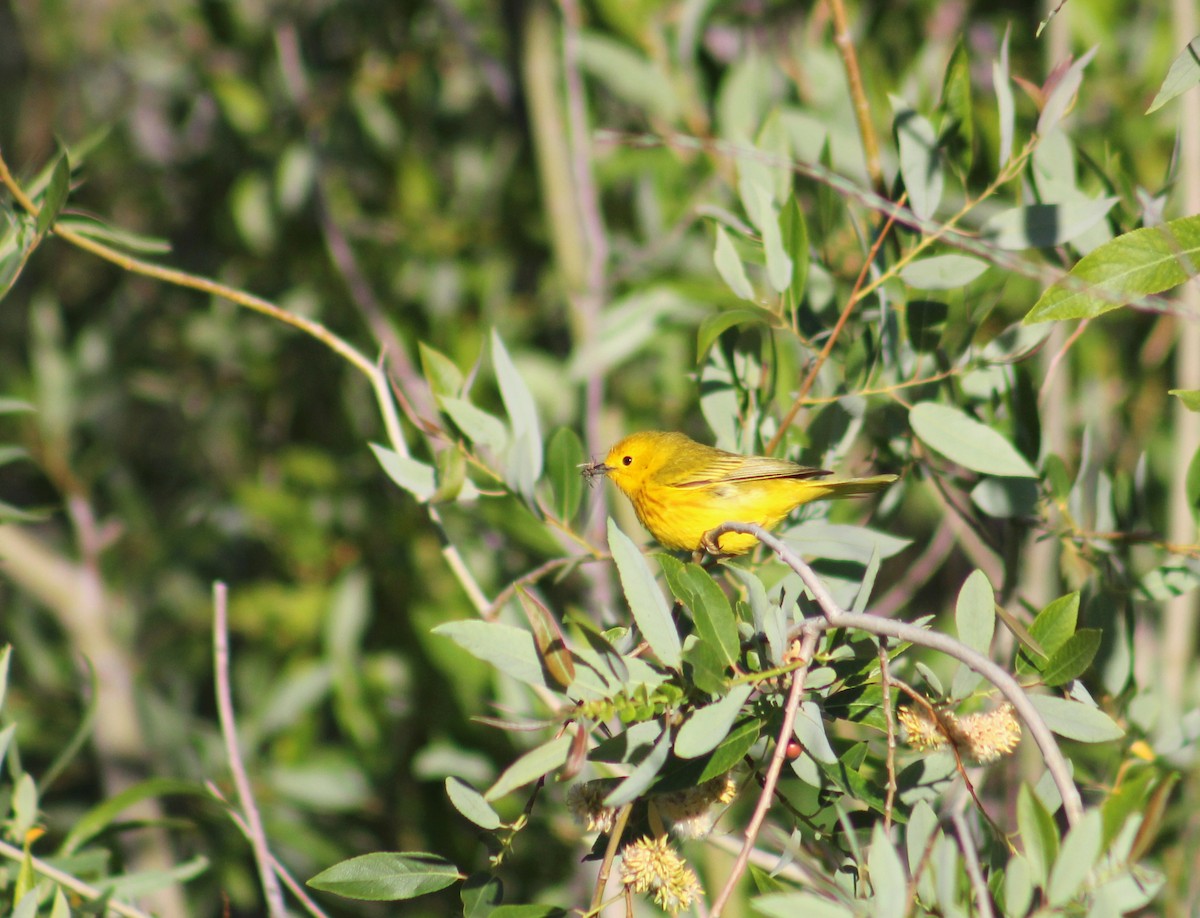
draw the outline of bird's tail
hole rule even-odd
[[[885,474],[870,477],[836,480],[828,480],[812,483],[824,490],[823,498],[839,498],[865,495],[883,489],[897,480],[899,476],[892,474]]]

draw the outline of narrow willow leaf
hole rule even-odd
[[[941,200],[944,186],[944,175],[936,130],[928,119],[916,112],[905,100],[893,96],[891,100],[895,114],[894,127],[897,137],[901,173],[913,212],[923,219],[932,218]]]
[[[1048,658],[1054,655],[1068,640],[1075,633],[1080,605],[1080,593],[1074,592],[1058,598],[1050,603],[1040,611],[1029,628],[1030,635],[1039,645]],[[1018,674],[1023,671],[1018,659]]]
[[[444,396],[439,399],[439,404],[463,435],[475,445],[488,448],[498,454],[503,453],[507,448],[509,441],[509,432],[503,421],[491,414],[477,407],[465,399],[449,396]]]
[[[938,827],[938,818],[927,800],[919,800],[912,808],[905,831],[905,843],[909,869],[915,874]]]
[[[909,419],[915,433],[926,445],[955,462],[973,471],[999,476],[1037,478],[1037,473],[1025,458],[1000,434],[956,408],[931,402],[923,402],[914,406],[909,413]]]
[[[770,190],[755,183],[749,196],[752,203],[747,212],[761,233],[766,263],[768,281],[775,292],[782,293],[788,289],[792,281],[793,264],[785,245],[780,226],[780,216],[772,202]]]
[[[1067,834],[1052,868],[1047,887],[1050,906],[1062,906],[1073,900],[1083,887],[1101,852],[1102,832],[1101,813],[1097,810],[1090,810]]]
[[[1000,52],[1000,60],[993,62],[992,75],[997,104],[998,136],[998,165],[1002,170],[1011,157],[1015,127],[1015,106],[1009,76],[1009,41],[1011,30],[1011,23],[1006,29]]]
[[[564,765],[569,754],[573,738],[570,734],[564,734],[530,750],[515,761],[502,773],[494,784],[483,795],[485,800],[490,802],[540,778]]]
[[[423,342],[418,342],[419,355],[423,373],[435,396],[458,396],[462,389],[464,378],[462,373],[454,362],[444,354]]]
[[[1173,61],[1164,81],[1146,113],[1150,114],[1184,92],[1200,83],[1200,36],[1193,39]]]
[[[837,756],[829,742],[820,709],[814,701],[803,701],[799,707],[794,722],[793,732],[805,751],[815,761],[823,765],[832,765],[838,761]]]
[[[544,671],[532,636],[527,630],[498,622],[488,622],[476,620],[446,622],[432,629],[432,633],[449,638],[473,656],[487,663],[517,680],[536,687],[547,687]]]
[[[542,472],[543,447],[536,405],[531,392],[513,362],[498,332],[493,328],[491,341],[493,363],[506,412],[508,416],[513,438],[513,452],[517,461],[515,476],[518,491],[528,496]]]
[[[714,263],[721,277],[733,293],[744,300],[755,301],[754,291],[746,274],[745,269],[728,235],[722,226],[716,226],[716,243],[714,253]]]
[[[983,260],[971,256],[954,253],[949,253],[915,260],[904,266],[899,272],[902,280],[913,288],[927,290],[956,289],[967,285],[983,274],[989,266]]]
[[[503,898],[503,884],[499,877],[480,871],[467,878],[460,892],[460,897],[463,903],[463,918],[488,918],[500,904]]]
[[[907,879],[901,860],[881,821],[876,821],[873,829],[871,843],[867,858],[872,891],[872,918],[903,918],[908,911]]]
[[[558,622],[548,609],[523,588],[518,587],[517,594],[526,617],[529,622],[537,650],[547,673],[560,688],[566,689],[574,682],[575,676],[574,664],[563,633]]]
[[[370,447],[386,473],[399,486],[410,493],[420,502],[427,502],[433,497],[436,491],[434,471],[433,467],[407,456],[402,455],[380,444],[371,443]]]
[[[961,37],[957,43],[948,63],[942,85],[941,105],[947,116],[940,127],[941,142],[956,139],[961,142],[962,164],[965,170],[969,172],[973,161],[974,134],[973,105],[971,89],[970,58]]]
[[[34,412],[35,408],[32,404],[26,401],[14,398],[0,397],[0,414]]]
[[[1034,891],[1032,872],[1028,859],[1019,853],[1009,858],[1004,871],[1004,891],[1005,915],[1027,915],[1032,902]]]
[[[392,901],[409,899],[437,891],[465,878],[452,863],[437,855],[421,852],[375,852],[343,861],[323,871],[306,882],[308,886],[348,898],[373,901]]]
[[[1054,247],[1077,238],[1101,221],[1118,201],[1118,197],[1106,197],[1094,200],[1084,198],[1060,203],[1027,205],[1004,210],[990,217],[981,228],[980,235],[998,248],[1016,251],[1025,249]]]
[[[632,105],[636,110],[648,112],[668,123],[675,123],[682,106],[673,82],[648,56],[634,50],[634,45],[618,41],[592,30],[583,30],[579,36],[579,64],[583,69],[596,77],[600,85]]]
[[[1101,644],[1102,632],[1098,629],[1080,629],[1074,634],[1051,656],[1041,672],[1042,679],[1045,685],[1052,687],[1063,685],[1083,675],[1090,666]]]
[[[784,242],[793,264],[793,271],[791,284],[788,290],[788,299],[791,306],[797,307],[803,300],[807,284],[810,259],[809,250],[809,234],[804,212],[794,194],[788,200],[781,215],[781,226]]]
[[[1031,700],[1051,730],[1063,737],[1087,743],[1109,742],[1124,737],[1124,730],[1106,714],[1098,709],[1078,701],[1043,695],[1032,695]]]
[[[1058,80],[1042,108],[1037,125],[1037,133],[1044,136],[1052,130],[1062,119],[1073,105],[1083,78],[1083,70],[1099,50],[1098,44],[1092,48],[1072,64]]]
[[[958,638],[967,646],[986,656],[990,648],[995,626],[995,599],[992,587],[985,574],[977,569],[967,578],[957,598],[955,615]],[[971,694],[982,679],[980,675],[965,665],[960,663],[952,683],[951,696],[956,699],[962,699]]]
[[[709,644],[722,668],[736,663],[740,649],[740,640],[732,609],[725,594],[707,571],[695,563],[685,564],[668,555],[661,555],[659,561],[672,593],[691,610],[700,640]]]
[[[643,794],[652,784],[666,762],[671,749],[671,735],[669,730],[663,730],[661,735],[645,758],[639,763],[632,773],[607,795],[603,802],[605,806],[612,807],[621,806],[632,801]]]
[[[1053,817],[1029,786],[1023,783],[1019,790],[1017,804],[1017,821],[1022,847],[1036,885],[1044,887],[1048,879],[1051,868],[1057,857],[1059,844],[1059,833]]]
[[[55,222],[66,202],[69,191],[71,167],[65,151],[59,158],[54,167],[45,194],[42,199],[36,222],[36,230],[39,235],[44,234]]]
[[[697,337],[697,361],[702,363],[709,349],[722,333],[732,327],[747,325],[769,325],[774,315],[767,310],[759,308],[741,307],[721,311],[708,317],[700,326]]]
[[[826,898],[813,892],[801,891],[800,892],[770,893],[753,898],[750,903],[755,913],[772,918],[839,918],[847,918],[859,914],[850,904]]]
[[[674,749],[676,755],[686,759],[695,758],[711,751],[724,741],[741,711],[742,706],[751,693],[752,688],[749,684],[733,686],[725,696],[713,704],[697,709],[680,728],[675,738]]]
[[[493,830],[501,826],[501,819],[497,813],[478,791],[465,781],[456,777],[447,777],[445,783],[447,795],[455,809],[468,820],[486,830]]]
[[[584,485],[579,466],[584,462],[584,449],[578,435],[570,427],[560,427],[551,437],[546,450],[547,473],[554,496],[554,510],[561,521],[568,522],[573,519],[580,506]]]
[[[661,662],[669,668],[678,670],[681,663],[681,642],[668,605],[643,555],[629,537],[624,534],[610,517],[608,524],[609,547],[617,567],[622,587],[635,621],[644,638]]]
[[[1200,215],[1181,218],[1156,226],[1134,230],[1098,247],[1082,258],[1065,277],[1044,292],[1023,320],[1025,324],[1054,320],[1091,318],[1126,305],[1144,296],[1158,293],[1183,283],[1196,274],[1200,263]]]
[[[1169,394],[1177,397],[1188,410],[1195,411],[1200,411],[1200,390],[1172,389],[1168,390]]]

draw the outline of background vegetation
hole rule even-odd
[[[71,876],[158,914],[265,914],[271,898],[250,841],[256,811],[272,855],[301,883],[344,859],[377,851],[430,851],[472,878],[397,907],[308,891],[327,914],[488,914],[503,881],[503,901],[587,909],[600,861],[581,862],[594,837],[572,821],[554,775],[531,797],[537,775],[584,764],[553,741],[566,719],[580,748],[633,722],[663,730],[730,696],[754,766],[713,840],[682,844],[711,902],[721,893],[757,804],[776,803],[731,909],[817,914],[984,914],[987,884],[999,914],[1192,914],[1200,900],[1195,635],[1200,477],[1200,320],[1194,281],[1200,207],[1200,117],[1194,65],[1171,65],[1198,29],[1192,4],[1068,3],[1039,35],[1046,12],[1031,5],[639,2],[171,3],[14,3],[0,7],[0,153],[6,166],[0,300],[0,629],[11,647],[2,713],[3,903],[31,916],[81,908]],[[879,501],[807,509],[788,541],[817,564],[833,602],[959,637],[1065,708],[1056,722],[1089,816],[1055,861],[1068,822],[1035,744],[972,775],[980,803],[964,799],[953,755],[889,747],[899,696],[864,631],[811,632],[809,733],[774,797],[759,788],[789,709],[783,632],[822,615],[789,568],[766,552],[714,577],[641,556],[607,539],[606,518],[642,540],[628,506],[582,484],[575,466],[628,430],[684,429],[705,442],[853,471],[898,471],[903,480]],[[955,669],[952,658],[889,644],[895,676],[968,712],[993,707],[994,693]],[[576,665],[588,647],[629,677],[581,715],[548,635],[561,622]],[[240,798],[220,720],[216,613],[228,616],[229,680],[254,811]],[[684,668],[648,593],[629,590],[638,569],[660,574],[683,604]],[[1123,256],[1139,269],[1089,300],[1059,278],[1092,251],[1075,276],[1095,283]],[[1129,249],[1127,233],[1167,222],[1166,253]],[[914,854],[915,818],[945,861],[931,868]],[[512,629],[537,637],[543,674],[528,665]],[[501,775],[528,750],[550,750],[543,762]],[[735,672],[753,675],[755,697],[734,693]],[[729,659],[707,655],[738,625]],[[725,620],[710,583],[734,598]]]

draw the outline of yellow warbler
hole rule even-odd
[[[679,432],[648,431],[632,434],[614,445],[603,462],[591,462],[583,468],[588,481],[605,474],[629,498],[641,523],[666,549],[705,551],[729,555],[745,553],[757,543],[755,537],[744,533],[725,532],[715,544],[704,536],[724,522],[755,523],[770,530],[799,505],[818,499],[864,494],[881,489],[898,478],[895,474],[851,479],[824,479],[830,472],[771,457],[743,456],[701,444]]]

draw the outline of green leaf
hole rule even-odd
[[[1087,743],[1107,742],[1119,739],[1125,735],[1124,730],[1106,714],[1095,707],[1073,700],[1044,695],[1032,695],[1031,700],[1051,730],[1063,737]]]
[[[466,620],[444,623],[432,629],[432,633],[449,638],[469,653],[517,680],[536,687],[547,687],[544,670],[531,634],[526,630],[498,622],[489,622],[477,620]]]
[[[737,297],[754,302],[756,298],[753,288],[746,274],[744,266],[724,228],[719,225],[716,228],[716,244],[714,252],[714,263],[721,278]]]
[[[486,830],[498,829],[502,823],[500,817],[480,793],[468,783],[459,778],[451,776],[446,778],[445,787],[447,795],[455,809],[468,820]]]
[[[597,78],[597,84],[635,107],[669,123],[675,122],[679,118],[681,104],[671,79],[651,60],[628,45],[591,30],[584,30],[579,33],[579,65]]]
[[[568,911],[560,907],[541,904],[505,904],[497,907],[488,914],[488,918],[568,918]]]
[[[665,728],[650,751],[635,768],[633,772],[612,790],[604,799],[603,805],[607,807],[617,807],[633,801],[647,790],[662,769],[668,758],[671,748],[671,732]]]
[[[459,895],[463,903],[463,918],[488,918],[500,904],[503,898],[503,884],[499,877],[481,871],[471,875],[464,883]]]
[[[913,212],[924,220],[932,218],[941,200],[944,186],[944,176],[937,134],[932,124],[923,116],[919,114],[903,99],[893,96],[890,102],[895,113],[894,128],[897,136],[900,170]]]
[[[386,473],[395,483],[415,497],[419,502],[427,502],[433,497],[436,491],[434,471],[433,467],[407,456],[403,456],[389,448],[372,442],[370,447]]]
[[[696,709],[679,729],[674,742],[674,753],[681,758],[690,759],[708,753],[724,741],[741,711],[742,706],[751,694],[752,688],[748,683],[732,687],[727,695],[713,704]]]
[[[989,477],[980,480],[972,490],[970,495],[973,502],[990,517],[1002,519],[1025,518],[1035,515],[1039,494],[1037,481],[1026,478],[999,478]]]
[[[727,597],[708,572],[695,563],[684,563],[669,555],[659,555],[659,561],[671,591],[692,613],[700,640],[710,644],[722,667],[732,666],[737,660],[740,650],[740,641],[736,622]]]
[[[0,651],[0,710],[3,709],[4,702],[6,695],[12,647],[6,643]]]
[[[439,399],[439,404],[466,438],[475,445],[487,448],[501,455],[507,448],[509,441],[508,429],[500,419],[463,399],[451,396],[444,396]]]
[[[1200,412],[1200,390],[1168,389],[1169,394],[1177,397],[1188,410]]]
[[[1077,678],[1087,671],[1100,647],[1102,638],[1102,631],[1098,629],[1080,629],[1069,638],[1057,651],[1053,653],[1041,672],[1043,682],[1048,686],[1053,687],[1065,684]]]
[[[610,517],[608,521],[608,535],[609,547],[617,567],[623,590],[638,628],[660,661],[669,668],[678,670],[681,663],[681,642],[668,605],[644,557],[630,538],[624,534]]]
[[[807,520],[785,530],[783,534],[785,540],[806,552],[810,552],[826,560],[843,561],[852,561],[865,566],[869,564],[873,556],[877,554],[881,560],[895,556],[912,544],[911,540],[867,527],[833,523],[823,520]]]
[[[1077,93],[1082,82],[1083,70],[1099,50],[1098,44],[1073,62],[1070,66],[1059,78],[1043,105],[1037,124],[1036,133],[1044,137],[1059,123],[1073,105]]]
[[[699,328],[697,339],[697,361],[702,362],[709,349],[724,331],[734,326],[751,325],[770,325],[774,315],[767,310],[757,307],[740,307],[721,311],[706,318]]]
[[[1200,256],[1200,215],[1178,218],[1161,225],[1134,230],[1098,247],[1082,258],[1065,277],[1044,292],[1023,320],[1025,324],[1054,320],[1092,318],[1126,305],[1144,296],[1158,293],[1183,283],[1196,274]]]
[[[170,243],[164,239],[134,232],[124,228],[109,225],[90,215],[61,215],[55,223],[60,230],[69,230],[77,234],[103,243],[112,247],[130,252],[145,254],[168,254],[172,249]]]
[[[931,402],[923,402],[914,406],[909,413],[909,420],[915,433],[929,447],[970,470],[998,476],[1037,478],[1037,473],[1025,458],[1000,434],[956,408]]]
[[[1017,808],[1017,822],[1022,846],[1036,885],[1044,887],[1048,879],[1051,867],[1057,858],[1059,843],[1058,831],[1053,817],[1030,787],[1023,782],[1018,793]]]
[[[806,700],[799,706],[794,722],[793,732],[807,754],[815,761],[823,765],[833,765],[838,761],[837,756],[829,743],[820,709],[814,701]]]
[[[810,261],[809,246],[809,233],[804,212],[794,194],[789,197],[781,215],[781,227],[784,243],[790,256],[793,266],[792,280],[787,292],[788,302],[793,308],[798,306],[803,300],[807,284]]]
[[[562,767],[567,761],[573,737],[569,734],[563,734],[531,750],[520,757],[504,770],[493,785],[483,795],[484,799],[489,802],[498,799],[519,788],[541,778],[550,772]]]
[[[919,800],[912,808],[905,831],[905,843],[908,862],[913,870],[922,862],[926,851],[938,827],[938,818],[927,800]]]
[[[461,393],[464,382],[463,374],[451,359],[439,351],[423,342],[418,342],[419,354],[422,370],[431,390],[435,396],[457,396]]]
[[[516,592],[531,629],[539,656],[547,674],[562,689],[568,688],[575,680],[574,664],[563,633],[558,622],[548,609],[519,585]]]
[[[143,801],[170,796],[210,797],[208,793],[196,782],[164,778],[152,778],[137,783],[98,804],[74,820],[70,831],[61,843],[60,850],[64,855],[72,853],[104,831],[112,827],[121,813]]]
[[[956,138],[961,142],[963,169],[969,172],[973,161],[974,128],[971,86],[970,59],[963,41],[960,36],[948,63],[943,81],[941,104],[947,116],[940,127],[940,141],[945,143]]]
[[[36,232],[40,237],[54,224],[66,202],[69,191],[71,170],[68,155],[64,152],[57,161],[52,172],[45,194],[42,199],[36,221]]]
[[[1094,200],[1084,198],[1058,203],[1035,204],[1003,210],[989,218],[982,226],[980,232],[982,238],[1001,249],[1017,251],[1032,248],[1045,248],[1057,246],[1077,238],[1101,221],[1118,201],[1118,197],[1107,197]]]
[[[786,249],[780,227],[779,215],[772,201],[770,190],[759,183],[738,183],[742,190],[743,202],[751,220],[760,231],[765,255],[768,283],[778,293],[786,292],[792,282],[793,265]]]
[[[373,901],[391,901],[409,899],[437,891],[465,878],[452,863],[437,855],[421,852],[374,852],[343,861],[323,871],[306,882],[308,886],[348,898]]]
[[[1012,25],[1006,28],[1000,51],[999,61],[994,61],[992,67],[992,83],[996,95],[998,130],[998,165],[1002,170],[1011,157],[1015,127],[1015,106],[1009,74],[1009,41]]]
[[[518,492],[532,502],[533,485],[542,475],[543,447],[536,405],[531,392],[515,366],[498,332],[493,327],[491,340],[493,364],[512,433],[512,445],[509,457],[508,480]]]
[[[570,522],[577,512],[581,502],[584,484],[579,466],[584,462],[584,449],[579,437],[570,427],[559,427],[551,437],[547,447],[547,473],[554,496],[554,511],[562,522]]]
[[[995,628],[995,599],[993,589],[985,574],[978,569],[968,576],[957,598],[955,614],[958,637],[967,646],[986,656],[989,651]],[[982,677],[964,664],[960,664],[955,674],[950,695],[957,700],[967,697],[979,683]]]
[[[1200,83],[1200,37],[1196,37],[1188,44],[1173,61],[1159,90],[1146,112],[1149,115],[1179,95]]]
[[[1017,658],[1016,671],[1020,675],[1041,671],[1050,659],[1067,641],[1075,632],[1081,598],[1077,591],[1054,600],[1040,611],[1029,628],[1029,633],[1046,655],[1046,660],[1037,660],[1023,648]]]
[[[1081,820],[1068,831],[1051,871],[1047,887],[1050,906],[1064,906],[1082,890],[1090,872],[1100,856],[1103,833],[1100,810],[1089,810]]]
[[[1200,447],[1190,461],[1185,478],[1185,495],[1194,519],[1200,522]]]
[[[0,397],[0,414],[23,413],[30,413],[36,410],[32,404],[26,401],[18,399],[5,397]]]
[[[1006,915],[1027,915],[1034,896],[1034,887],[1031,867],[1028,859],[1023,854],[1015,854],[1008,859],[1004,873],[1004,902]]]
[[[912,288],[928,290],[954,289],[963,287],[975,280],[987,270],[989,266],[986,262],[976,257],[954,253],[950,253],[915,260],[905,265],[899,272],[901,279]]]
[[[875,821],[867,861],[872,889],[872,918],[904,918],[908,906],[907,878],[900,858],[881,821]]]
[[[731,729],[706,761],[702,770],[695,780],[697,784],[717,776],[722,775],[741,762],[746,754],[758,740],[762,727],[762,722],[756,718],[749,718]]]
[[[849,905],[823,897],[815,893],[804,891],[783,893],[771,893],[752,898],[749,905],[755,912],[772,918],[852,918],[857,914]]]

